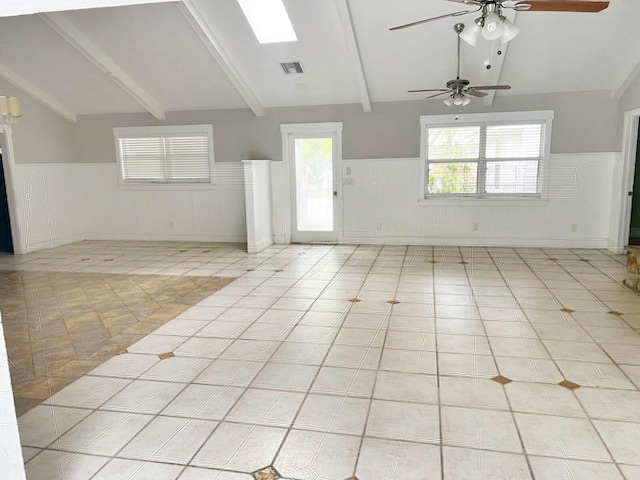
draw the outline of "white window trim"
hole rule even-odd
[[[153,126],[129,127],[114,127],[113,130],[117,162],[118,188],[122,190],[210,190],[215,189],[217,184],[214,177],[214,161],[213,128],[211,124],[199,124],[197,125]],[[147,136],[169,134],[179,134],[182,133],[203,133],[207,135],[209,144],[210,172],[210,181],[198,183],[144,183],[128,182],[124,180],[122,175],[123,167],[119,143],[119,139],[123,137],[140,136]]]
[[[429,115],[420,117],[421,131],[420,141],[421,185],[421,197],[418,201],[418,206],[445,206],[468,205],[502,206],[513,205],[543,205],[547,203],[549,187],[548,183],[550,163],[550,152],[554,111],[549,109],[542,111],[530,111],[465,114]],[[540,194],[500,194],[496,195],[488,194],[462,195],[435,195],[430,198],[423,198],[427,185],[425,185],[427,156],[427,130],[431,126],[458,124],[475,124],[487,122],[522,122],[525,121],[544,121],[546,125],[542,159],[538,172],[538,183],[540,187]]]

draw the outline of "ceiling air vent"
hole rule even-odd
[[[300,62],[298,61],[294,61],[296,62],[289,62],[281,63],[281,66],[285,74],[299,74],[304,73],[303,69]]]

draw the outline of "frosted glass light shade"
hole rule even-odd
[[[513,24],[509,19],[505,18],[503,22],[504,30],[501,39],[501,43],[505,44],[513,39],[520,33],[520,29]]]
[[[491,13],[485,17],[485,21],[484,26],[482,30],[482,35],[485,39],[490,40],[494,40],[499,38],[503,35],[504,31],[504,26],[500,16],[494,13]]]
[[[465,30],[459,34],[460,38],[467,43],[475,47],[478,39],[482,30],[482,29],[478,24],[474,22],[474,24],[469,28]]]
[[[447,105],[449,107],[453,106],[454,101],[452,97],[449,97],[444,100],[445,105]]]
[[[464,97],[463,101],[462,106],[467,106],[471,101],[472,100],[468,97]]]

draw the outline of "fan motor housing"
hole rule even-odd
[[[470,83],[468,80],[464,79],[457,79],[455,80],[451,80],[446,83],[447,88],[454,90],[466,88]]]

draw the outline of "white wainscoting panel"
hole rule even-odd
[[[33,164],[16,166],[16,187],[27,252],[86,239],[215,241],[224,242],[246,242],[243,166],[240,162],[214,164],[214,185],[209,188],[180,189],[156,187],[149,189],[119,188],[116,164]]]
[[[596,153],[592,154],[554,154],[551,159],[548,179],[549,193],[547,200],[495,201],[421,201],[420,160],[416,158],[343,160],[343,228],[341,242],[348,243],[374,242],[382,243],[456,245],[548,246],[561,247],[606,248],[608,244],[613,179],[616,153]]]
[[[247,252],[252,253],[258,253],[273,244],[273,237],[271,199],[271,160],[244,160],[245,199],[247,230]]]

